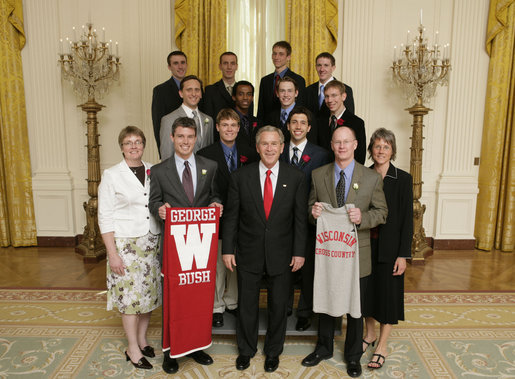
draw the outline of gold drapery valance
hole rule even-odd
[[[23,27],[23,21],[22,0],[0,0],[0,63],[0,128],[0,246],[29,246],[37,244],[36,230],[33,201],[29,145],[27,126],[21,51],[25,44],[25,37]]]
[[[175,0],[175,39],[177,47],[187,55],[188,59],[188,74],[195,74],[201,78],[205,85],[212,83],[220,78],[220,72],[218,67],[219,61],[219,57],[226,49],[226,0]]]
[[[307,85],[318,80],[314,62],[317,55],[322,52],[328,52],[333,53],[337,45],[338,21],[338,5],[337,0],[286,0],[286,40],[290,42],[294,50],[290,66],[292,70],[304,76]]]
[[[489,251],[493,248],[513,252],[515,245],[514,237],[515,219],[515,124],[514,116],[515,102],[515,0],[490,0],[486,47],[490,59],[481,152],[481,161],[478,180],[479,190],[475,226],[476,248]]]

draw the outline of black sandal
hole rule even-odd
[[[367,366],[371,369],[378,369],[382,368],[382,367],[385,362],[385,356],[375,353],[372,355],[372,359],[369,362]],[[375,364],[378,366],[371,366],[371,364]],[[377,355],[377,359],[374,360],[374,356],[375,358]],[[380,362],[381,358],[384,361]]]
[[[371,342],[369,342],[364,339],[362,339],[362,342],[366,344],[367,345],[365,349],[363,351],[364,354],[370,345],[373,347],[374,347],[375,343],[377,340],[377,339]]]

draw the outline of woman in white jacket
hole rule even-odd
[[[112,310],[115,306],[121,312],[124,329],[128,340],[128,347],[125,353],[127,359],[137,368],[149,369],[153,367],[144,356],[155,357],[154,349],[147,343],[146,334],[152,311],[161,305],[161,289],[159,255],[159,227],[148,209],[148,201],[150,186],[150,169],[151,165],[141,160],[144,151],[146,140],[142,130],[133,126],[128,126],[120,132],[118,140],[124,159],[118,164],[104,171],[98,190],[98,222],[107,251],[107,309]]]

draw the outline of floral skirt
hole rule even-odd
[[[107,260],[107,310],[112,310],[115,306],[122,314],[141,314],[150,312],[160,306],[162,299],[159,256],[159,235],[148,233],[147,235],[135,238],[115,238],[116,248],[125,266],[125,275],[121,276],[111,272],[109,264],[109,260]]]

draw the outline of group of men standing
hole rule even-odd
[[[364,122],[354,114],[354,104],[351,88],[334,78],[335,60],[330,53],[321,53],[315,61],[319,80],[306,88],[304,79],[290,70],[291,46],[286,40],[273,44],[272,55],[275,71],[261,79],[257,117],[253,116],[254,85],[247,81],[235,81],[237,58],[233,52],[222,53],[219,64],[223,79],[203,89],[201,79],[187,74],[187,58],[183,52],[175,51],[166,58],[173,77],[153,89],[152,116],[155,136],[162,162],[152,168],[149,208],[155,216],[164,219],[167,207],[188,207],[219,206],[222,210],[213,320],[213,327],[223,326],[223,312],[228,311],[237,317],[237,339],[239,354],[235,362],[237,370],[245,370],[257,351],[259,294],[263,277],[268,289],[268,324],[264,347],[266,372],[273,372],[277,369],[285,338],[287,317],[291,312],[293,278],[299,281],[301,289],[297,314],[296,330],[303,331],[310,327],[313,310],[313,285],[316,220],[321,214],[322,202],[341,207],[350,191],[354,206],[346,215],[359,231],[359,276],[362,295],[370,269],[369,229],[385,222],[387,211],[380,175],[364,167],[366,145]],[[348,374],[353,377],[361,375],[360,359],[363,323],[361,318],[353,318],[348,315],[345,353]],[[333,356],[334,317],[321,314],[317,348],[301,362],[308,367]],[[168,373],[176,372],[179,364],[165,353],[163,368]],[[201,350],[192,356],[199,364],[210,364],[213,360]],[[210,173],[208,178],[201,177],[200,171]],[[351,191],[351,184],[360,190]]]

